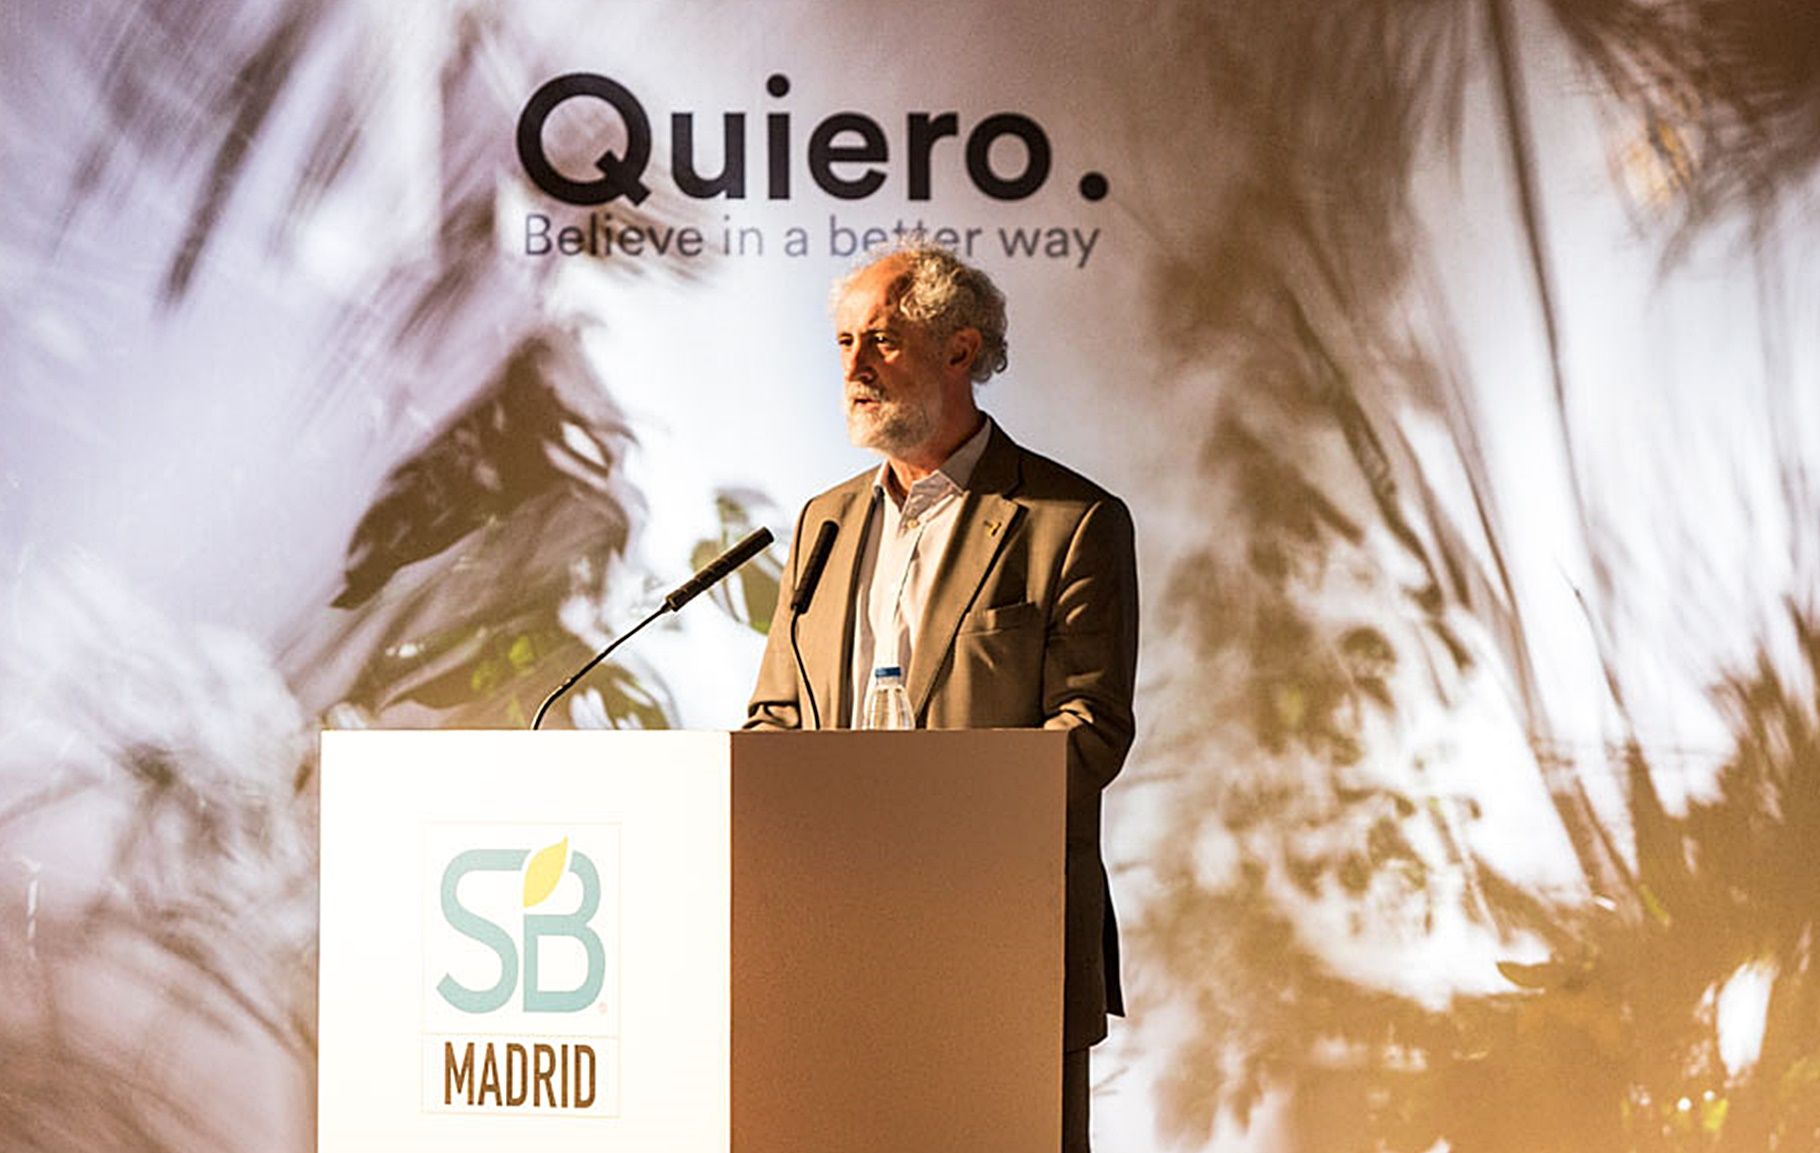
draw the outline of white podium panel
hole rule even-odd
[[[729,1123],[729,735],[553,732],[330,732],[323,735],[319,1101],[319,1149],[338,1152],[491,1151],[535,1145],[543,1153],[587,1149],[727,1153]]]
[[[534,1148],[540,1153],[1052,1153],[1059,1144],[1065,737],[1051,732],[772,733],[379,731],[323,734],[318,1139],[322,1153],[472,1153]]]

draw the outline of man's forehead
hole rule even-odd
[[[896,293],[891,292],[892,282],[889,278],[875,278],[866,276],[850,284],[842,296],[836,309],[835,317],[838,328],[875,328],[902,324]]]
[[[899,253],[885,256],[862,268],[852,279],[852,283],[856,286],[863,283],[890,286],[904,279],[910,268],[910,261],[906,255]]]
[[[860,302],[889,306],[894,305],[907,285],[907,263],[901,255],[892,255],[878,260],[854,273],[841,288],[839,300],[843,307]]]

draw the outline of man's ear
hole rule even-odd
[[[969,373],[981,347],[982,339],[980,332],[971,326],[957,330],[950,338],[947,347],[947,360],[950,366],[967,369]]]

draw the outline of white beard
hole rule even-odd
[[[848,432],[851,443],[857,447],[874,449],[887,455],[894,455],[922,444],[933,434],[937,426],[937,413],[933,411],[933,405],[922,405],[913,400],[879,400],[870,411],[857,408],[850,399],[846,411]],[[864,393],[865,396],[877,397],[876,393]]]

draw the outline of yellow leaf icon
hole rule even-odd
[[[533,855],[525,869],[523,885],[523,903],[526,908],[534,907],[548,898],[555,890],[567,863],[568,841],[567,836],[560,841],[537,852]]]

